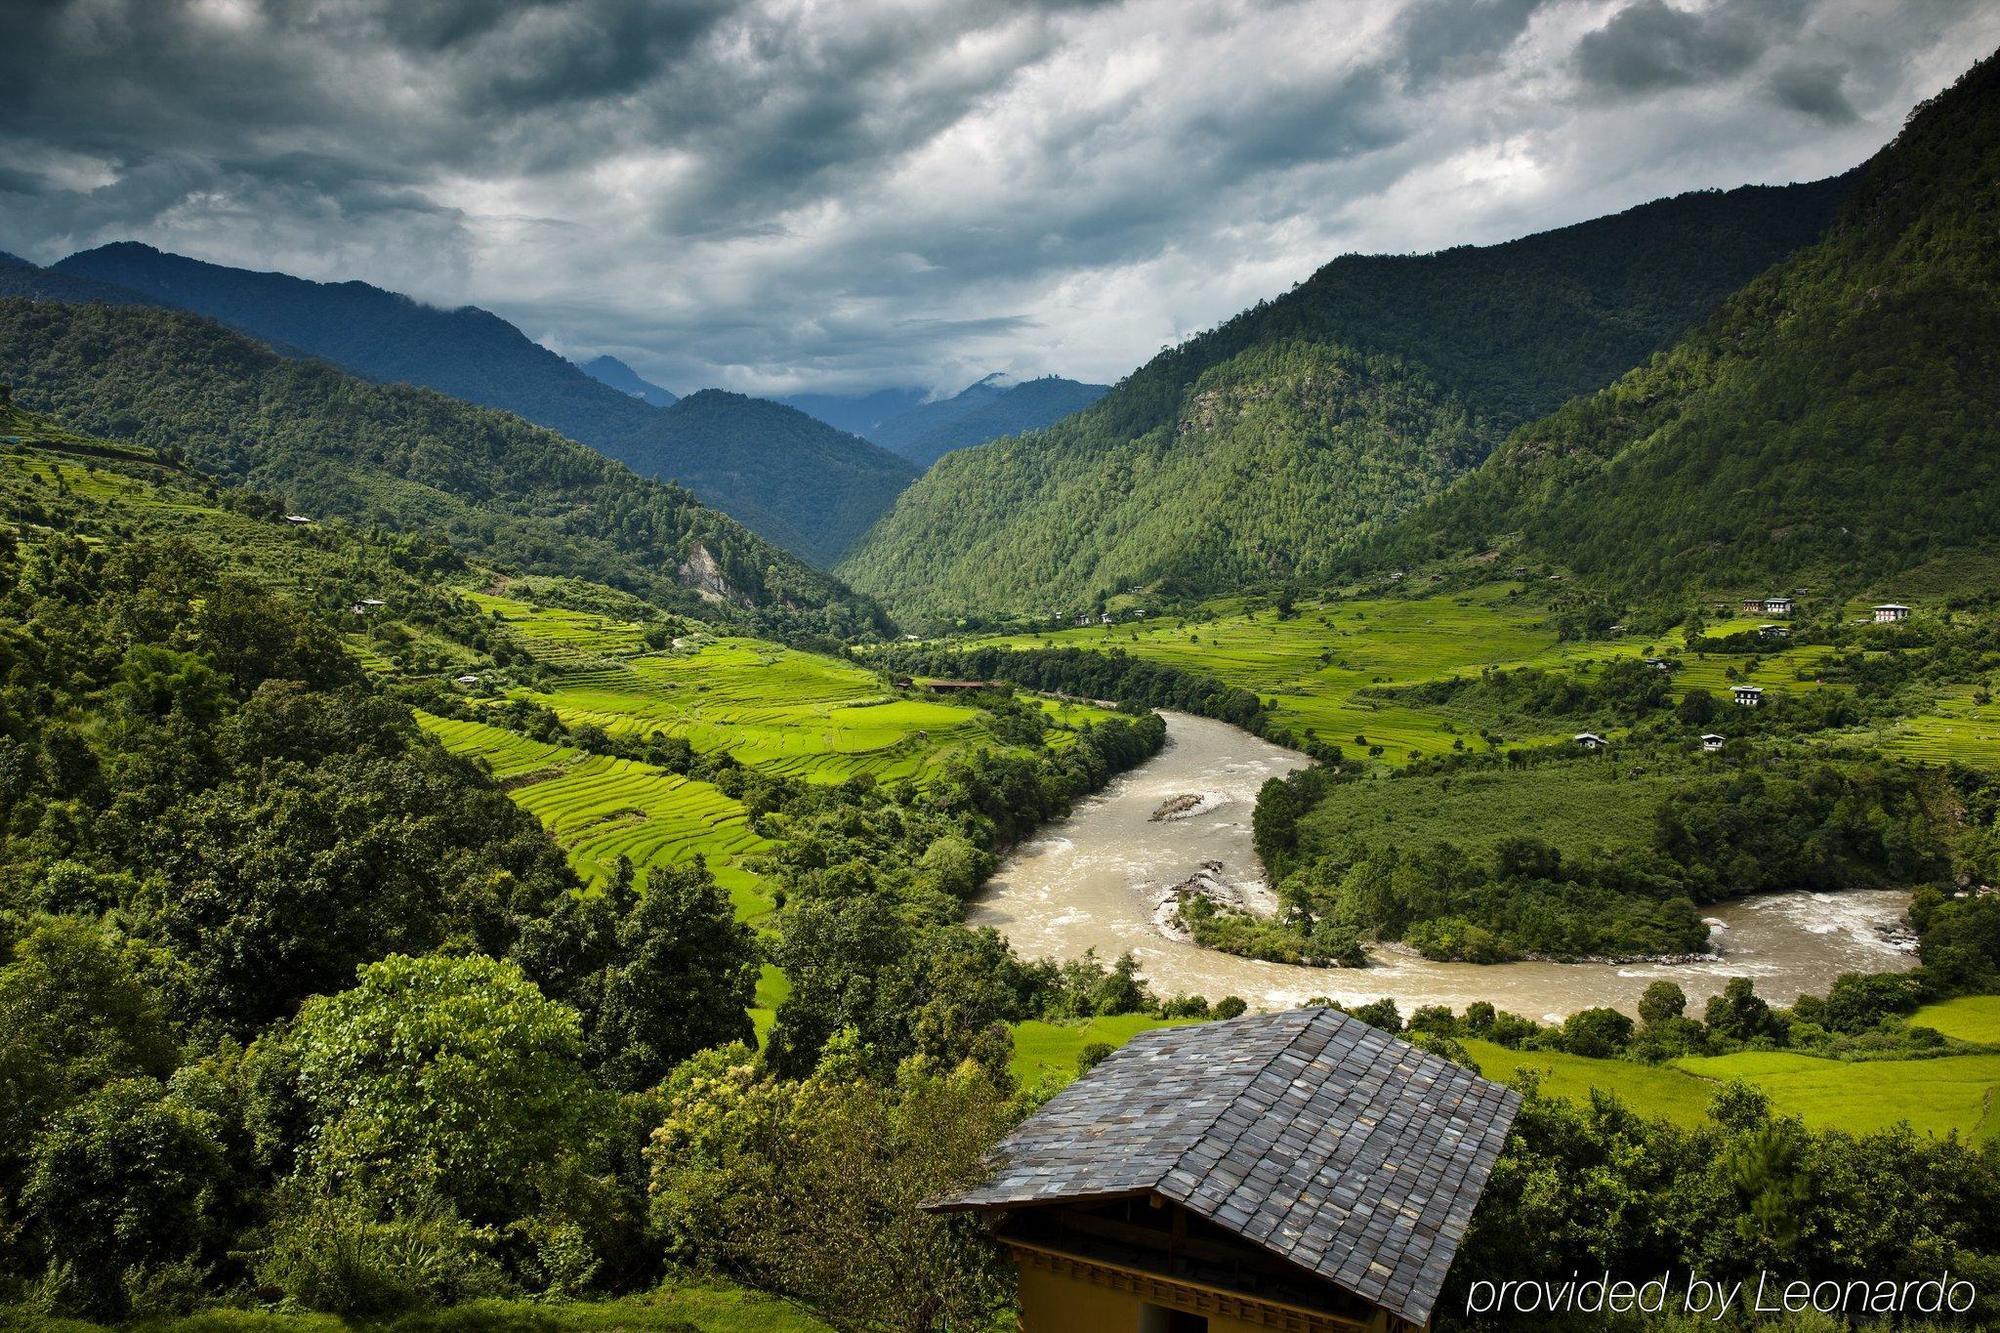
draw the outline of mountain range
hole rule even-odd
[[[421,385],[479,405],[504,409],[584,443],[646,475],[676,480],[777,544],[819,565],[829,565],[916,475],[910,464],[885,450],[777,404],[726,393],[691,407],[687,398],[662,408],[606,383],[531,340],[499,316],[472,306],[446,311],[361,282],[326,283],[205,263],[135,243],[116,243],[70,256],[50,268],[54,274],[136,293],[148,301],[205,315],[289,353],[319,357],[375,381]]]
[[[417,542],[432,535],[497,566],[526,573],[587,578],[677,608],[791,637],[879,632],[887,627],[874,608],[831,579],[670,483],[642,476],[555,431],[421,387],[373,383],[316,359],[288,357],[206,318],[167,308],[0,297],[0,381],[11,385],[14,401],[99,436],[139,443],[211,474],[252,488],[315,520],[338,518]]]
[[[1288,292],[1154,358],[1090,407],[1042,431],[945,455],[836,567],[846,579],[920,622],[991,613],[1066,611],[1127,588],[1158,586],[1170,594],[1201,595],[1253,584],[1324,582],[1368,535],[1433,498],[1481,463],[1511,431],[1611,382],[1698,324],[1729,294],[1824,231],[1855,182],[1853,174],[1809,184],[1692,193],[1503,244],[1420,255],[1340,257]]]

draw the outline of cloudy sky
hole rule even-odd
[[[0,0],[0,247],[44,263],[106,240],[136,239],[207,259],[322,278],[360,278],[444,304],[483,304],[572,355],[611,351],[678,392],[709,385],[765,392],[910,384],[955,388],[992,369],[1114,380],[1157,350],[1290,285],[1342,251],[1417,251],[1507,239],[1689,189],[1818,178],[1857,163],[1893,135],[1908,109],[2000,44],[2000,2],[1956,0],[681,0]]]

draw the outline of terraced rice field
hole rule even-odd
[[[1914,1025],[1930,1027],[1948,1037],[1964,1041],[2000,1047],[2000,995],[1959,997],[1923,1007],[1908,1020]]]
[[[893,691],[878,674],[853,664],[759,640],[690,634],[663,650],[647,651],[641,626],[587,613],[535,607],[509,598],[480,593],[474,600],[501,619],[522,645],[561,674],[553,686],[520,693],[554,710],[568,725],[593,724],[614,735],[664,734],[685,739],[700,753],[726,752],[742,763],[805,781],[835,783],[865,772],[881,781],[919,780],[955,755],[1004,747],[984,710],[964,704]],[[1105,716],[1093,706],[1043,701],[1058,724],[1072,726]]]
[[[537,816],[565,851],[578,873],[595,886],[611,876],[620,857],[629,857],[643,882],[647,871],[703,857],[744,920],[771,911],[771,899],[747,862],[770,846],[750,828],[744,807],[712,786],[629,760],[608,758],[540,742],[480,723],[419,715],[424,726],[454,752],[484,761],[518,804]]]

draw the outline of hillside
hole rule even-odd
[[[1368,555],[1382,561],[1468,551],[1515,532],[1527,548],[1632,596],[1662,598],[1701,588],[1808,585],[1890,593],[1896,576],[1929,564],[1925,584],[1949,583],[1969,552],[1995,550],[1994,518],[2000,497],[2000,185],[2000,57],[1991,57],[1913,115],[1901,136],[1871,163],[1827,238],[1746,287],[1700,329],[1612,386],[1520,431],[1478,472],[1403,524]]]
[[[678,400],[678,395],[641,377],[626,363],[609,355],[601,355],[587,362],[580,363],[579,368],[596,380],[656,407],[670,407]]]
[[[804,412],[841,430],[872,439],[876,428],[884,421],[924,402],[928,394],[921,387],[903,386],[852,394],[810,392],[776,396],[775,400]]]
[[[876,623],[874,612],[841,587],[673,485],[645,478],[547,429],[425,389],[371,384],[321,362],[289,359],[204,319],[176,311],[0,300],[0,375],[24,407],[52,411],[81,430],[173,453],[201,468],[277,496],[303,513],[440,536],[475,556],[529,572],[581,576],[635,593],[663,606],[693,607],[790,632],[848,633]]]
[[[1504,244],[1413,256],[1343,256],[1288,293],[1153,359],[1090,408],[1039,433],[952,455],[909,490],[841,566],[844,576],[908,614],[933,619],[976,612],[1070,609],[1103,592],[1166,581],[1183,593],[1323,577],[1352,540],[1430,497],[1484,457],[1511,429],[1611,380],[1698,322],[1729,292],[1822,232],[1852,182],[1851,176],[1811,184],[1689,194]]]
[[[501,408],[559,432],[649,475],[680,481],[701,498],[808,560],[827,565],[882,512],[915,473],[905,462],[870,444],[800,415],[775,431],[776,414],[732,395],[731,406],[694,411],[655,407],[592,376],[529,338],[499,316],[471,306],[446,311],[361,282],[324,283],[209,264],[133,243],[118,243],[73,255],[52,267],[56,273],[129,287],[154,301],[203,314],[280,347],[320,357],[373,380],[421,385],[484,406]]]
[[[82,303],[93,302],[118,305],[151,304],[146,298],[131,290],[83,276],[67,274],[44,268],[6,252],[0,252],[0,297],[20,297],[38,300]]]
[[[926,469],[949,451],[1047,426],[1090,405],[1108,392],[1109,386],[1083,383],[1051,375],[1018,382],[996,374],[982,379],[951,398],[916,405],[878,424],[867,435],[879,444]]]

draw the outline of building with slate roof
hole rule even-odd
[[[1023,1333],[1238,1333],[1255,1328],[1301,1333],[1402,1332],[1425,1327],[1519,1105],[1519,1094],[1333,1009],[1310,1009],[1143,1033],[1059,1094],[997,1146],[984,1184],[931,1207],[984,1212],[1020,1268],[1019,1300]]]

